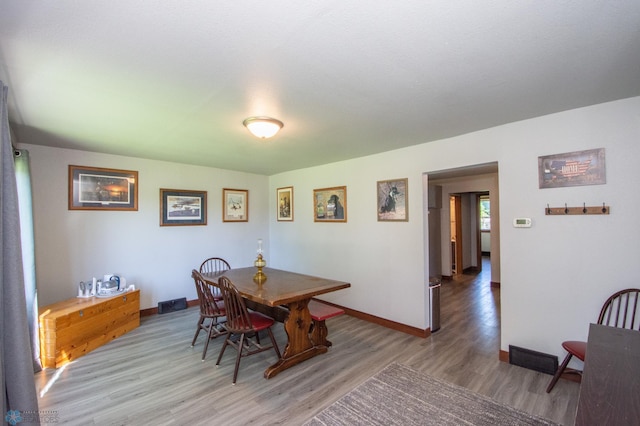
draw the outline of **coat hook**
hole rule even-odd
[[[567,203],[565,203],[565,211],[564,209],[565,214],[568,214],[568,210]]]
[[[606,213],[607,211],[606,207],[604,202],[603,201],[602,213]]]
[[[551,214],[551,210],[549,206],[549,204],[547,204],[547,214],[549,215]]]
[[[586,214],[587,212],[586,203],[583,202],[583,214]]]

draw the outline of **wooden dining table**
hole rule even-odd
[[[586,354],[575,421],[575,426],[608,425],[635,425],[640,424],[640,331],[625,329],[596,324],[590,324]]]
[[[217,285],[217,281],[220,276],[226,276],[232,282],[239,292],[247,301],[247,307],[266,313],[271,314],[278,320],[283,321],[288,340],[281,357],[275,364],[268,367],[264,373],[264,377],[268,379],[282,371],[317,355],[328,352],[326,346],[314,343],[310,337],[309,332],[312,320],[308,305],[312,297],[350,287],[350,283],[265,267],[263,271],[267,278],[261,282],[254,281],[254,276],[257,270],[253,267],[226,270],[219,273],[206,273],[202,275],[206,282]],[[267,308],[265,312],[260,306]],[[281,308],[285,305],[287,309]]]

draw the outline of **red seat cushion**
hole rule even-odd
[[[563,348],[567,351],[581,360],[584,361],[586,352],[587,342],[581,341],[566,341],[562,343]]]
[[[344,314],[344,310],[330,305],[313,300],[310,300],[308,305],[312,318],[317,321],[322,321],[332,317]]]
[[[209,306],[205,307],[201,307],[201,313],[204,315],[211,315],[209,316],[217,315],[212,306]],[[215,303],[220,312],[221,315],[226,315],[224,301],[217,301],[216,299]]]
[[[260,331],[266,329],[270,327],[274,324],[275,320],[269,317],[264,315],[257,312],[249,312],[254,331]]]

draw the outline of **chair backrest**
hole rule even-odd
[[[598,324],[634,330],[640,330],[640,289],[631,288],[619,291],[610,296],[604,304],[599,315]]]
[[[227,320],[224,327],[232,333],[245,333],[253,330],[253,327],[250,316],[245,304],[244,300],[229,278],[223,276],[218,279],[218,285],[221,291],[224,300]]]
[[[207,259],[203,261],[199,269],[199,273],[217,273],[225,271],[231,269],[229,263],[225,260],[221,258],[217,257],[213,257]]]
[[[217,289],[203,280],[202,276],[197,270],[192,270],[192,276],[194,279],[200,305],[200,314],[206,316],[220,316],[224,315],[216,302],[214,295]]]

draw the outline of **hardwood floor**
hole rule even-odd
[[[265,381],[261,373],[274,362],[276,356],[270,351],[242,359],[237,384],[231,385],[235,352],[227,350],[219,368],[215,363],[222,340],[212,340],[205,361],[201,361],[204,334],[199,337],[195,347],[190,347],[198,316],[197,308],[143,318],[140,327],[58,370],[48,369],[35,375],[41,411],[54,411],[58,423],[78,425],[275,425],[299,425],[390,363],[395,361],[474,391],[521,410],[567,425],[572,425],[578,398],[579,384],[561,379],[550,395],[544,392],[551,376],[501,362],[498,358],[500,345],[499,290],[489,287],[490,275],[486,267],[482,273],[465,275],[443,283],[441,294],[441,329],[425,339],[395,331],[345,315],[328,320],[329,338],[334,344],[328,353],[318,356]],[[286,336],[280,323],[273,329],[279,344],[284,348]]]

